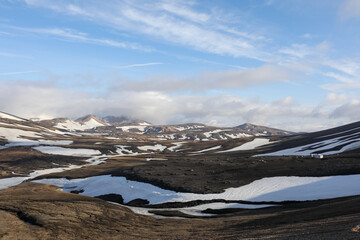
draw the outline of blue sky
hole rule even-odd
[[[233,126],[248,122],[299,131],[310,131],[339,125],[359,120],[360,57],[360,1],[354,0],[296,0],[190,1],[70,0],[59,1],[45,0],[1,0],[0,5],[0,110],[26,117],[52,118],[66,116],[74,118],[90,113],[100,115],[125,115],[143,119],[157,124],[195,122],[223,126]]]

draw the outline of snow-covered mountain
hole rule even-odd
[[[93,128],[103,126],[108,126],[109,124],[101,120],[93,115],[88,115],[77,119],[76,122],[80,123],[83,126],[85,126],[89,128]]]
[[[124,116],[108,116],[101,118],[103,119],[101,120],[110,125],[117,126],[123,126],[140,125],[151,125],[151,123],[139,119],[135,119]]]
[[[328,155],[351,151],[358,151],[360,148],[360,122],[357,122],[339,127],[317,132],[301,134],[293,134],[292,132],[261,126],[250,124],[245,124],[232,128],[224,128],[208,126],[201,124],[195,123],[172,125],[153,125],[147,122],[139,120],[128,125],[124,124],[120,126],[107,123],[92,115],[85,116],[74,121],[68,118],[60,118],[35,122],[0,111],[0,145],[7,146],[23,146],[41,144],[46,144],[51,142],[50,137],[62,138],[66,135],[81,134],[93,134],[97,136],[106,136],[114,138],[119,138],[146,139],[159,141],[174,140],[209,141],[228,140],[242,138],[250,138],[276,136],[282,136],[281,140],[272,145],[268,150],[261,154],[262,156],[297,155],[302,155],[321,154]],[[116,123],[120,119],[113,118]]]
[[[164,140],[177,140],[175,139],[184,140],[207,141],[214,140],[224,140],[258,136],[290,135],[294,133],[287,131],[252,125],[254,127],[250,129],[245,129],[238,127],[222,127],[208,126],[203,124],[195,123],[189,123],[187,124],[165,125],[152,125],[122,126],[121,128],[125,131],[131,131],[141,134],[145,135],[154,136],[159,139]]]
[[[40,121],[42,123],[46,125],[65,130],[70,131],[83,131],[93,129],[97,127],[102,127],[110,125],[106,123],[96,117],[92,115],[86,115],[86,116],[79,118],[75,121],[68,118],[58,118],[50,120],[46,120]]]

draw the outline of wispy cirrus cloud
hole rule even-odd
[[[322,85],[321,87],[326,90],[331,91],[335,91],[341,89],[359,89],[360,87],[360,82],[357,82],[353,81],[355,82],[343,83],[331,83]]]
[[[158,62],[151,62],[149,63],[133,64],[121,66],[116,66],[116,68],[123,69],[132,68],[139,67],[143,67],[157,65],[161,65],[164,63]]]
[[[107,46],[113,47],[130,49],[143,51],[150,52],[154,50],[154,49],[150,47],[146,47],[136,43],[125,42],[108,39],[98,38],[89,37],[87,33],[82,32],[67,28],[27,28],[15,26],[6,26],[9,28],[16,30],[25,32],[34,33],[58,37],[63,40],[83,42],[87,43],[92,44]]]
[[[7,52],[0,52],[0,56],[6,57],[17,58],[29,58],[31,57],[27,56],[11,53]]]
[[[12,34],[8,32],[0,31],[0,35],[6,35],[11,36]]]
[[[161,9],[170,13],[189,20],[190,21],[201,23],[205,23],[209,21],[211,17],[209,14],[198,12],[191,9],[191,4],[184,2],[175,2],[177,1],[169,2],[164,1],[157,4],[157,8]]]
[[[356,75],[360,70],[360,66],[359,59],[340,59],[336,60],[327,60],[322,62],[323,65],[330,67],[341,72],[345,73],[349,75]]]
[[[323,66],[331,68],[332,71],[326,71],[321,73],[330,79],[338,81],[336,82],[331,82],[320,86],[324,89],[331,91],[342,89],[356,89],[360,88],[360,81],[359,83],[360,75],[360,66],[358,58],[353,59],[345,58],[347,59],[327,60],[320,62]]]
[[[34,70],[30,71],[26,71],[12,72],[6,72],[0,73],[0,76],[5,76],[16,75],[25,74],[32,73],[36,73],[40,71]]]
[[[345,0],[344,2],[343,0],[339,9],[339,15],[342,20],[347,20],[353,18],[360,18],[360,2],[357,0]]]
[[[303,38],[308,39],[312,39],[316,37],[316,36],[310,33],[306,33],[300,36]]]
[[[191,2],[166,1],[162,1],[158,3],[151,3],[141,0],[137,1],[113,0],[104,2],[92,1],[64,1],[36,0],[26,0],[25,2],[32,7],[38,7],[47,8],[65,14],[82,17],[84,19],[122,31],[124,30],[137,34],[145,35],[157,40],[165,41],[169,44],[174,44],[209,53],[237,57],[244,57],[261,60],[267,59],[270,56],[254,40],[262,41],[263,37],[255,37],[254,30],[250,33],[227,26],[218,20],[220,16],[213,12],[202,12],[194,9]],[[251,35],[251,41],[248,39]]]

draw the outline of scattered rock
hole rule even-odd
[[[148,200],[137,198],[139,199],[136,199],[129,201],[126,205],[137,207],[139,207],[149,204],[149,201]]]
[[[96,196],[96,198],[99,198],[103,200],[117,203],[122,204],[124,203],[123,198],[121,195],[117,194],[106,194],[104,195]]]

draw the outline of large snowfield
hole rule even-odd
[[[65,179],[46,179],[34,181],[39,183],[52,184],[61,187],[64,191],[77,190],[84,190],[83,194],[91,197],[113,193],[122,195],[126,202],[139,198],[148,200],[151,204],[155,204],[169,202],[184,202],[196,200],[210,200],[214,199],[235,200],[244,200],[256,202],[262,202],[301,201],[333,198],[356,195],[360,195],[360,174],[356,175],[319,177],[295,177],[297,176],[264,178],[240,187],[225,189],[223,193],[207,194],[200,194],[176,192],[159,188],[151,184],[127,180],[125,177],[113,177],[109,175],[98,176],[81,179],[75,179],[71,180]]]

